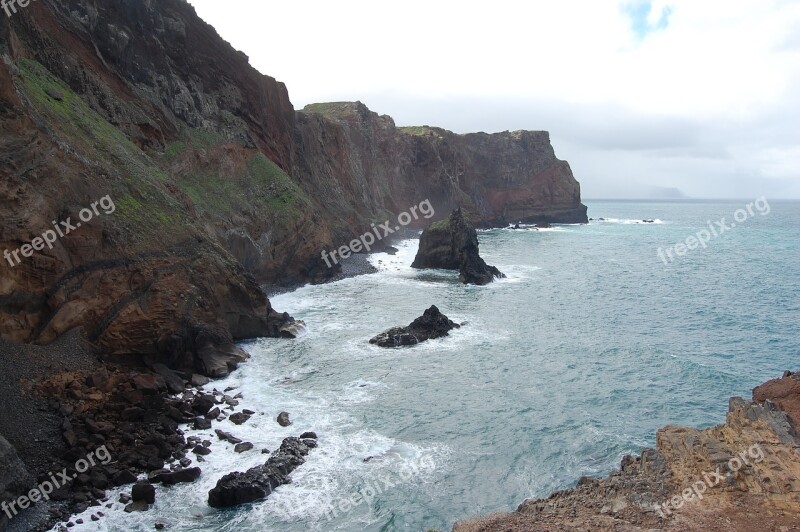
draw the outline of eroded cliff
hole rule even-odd
[[[78,220],[80,211],[105,196],[114,203],[113,213],[101,214],[21,261],[5,260],[0,288],[0,336],[16,341],[45,343],[78,326],[108,354],[131,355],[221,373],[225,367],[211,352],[240,356],[232,342],[252,336],[276,335],[288,318],[273,311],[258,284],[287,284],[328,279],[336,273],[323,262],[320,254],[363,233],[372,222],[381,222],[429,198],[440,220],[456,207],[466,207],[482,226],[521,221],[586,222],[586,210],[567,162],[556,159],[546,131],[459,135],[436,128],[397,128],[391,118],[375,114],[359,103],[319,104],[295,113],[284,85],[250,67],[247,56],[233,49],[182,0],[41,0],[0,21],[0,218],[0,250],[18,250],[64,219]]]

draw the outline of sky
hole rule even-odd
[[[246,53],[255,69],[286,83],[295,109],[314,102],[360,100],[377,113],[391,115],[398,125],[433,125],[461,133],[527,129],[549,131],[557,156],[569,162],[586,198],[643,198],[678,192],[692,198],[800,199],[800,1],[794,0],[496,0],[492,2],[465,0],[339,1],[189,0],[199,14],[236,48]]]

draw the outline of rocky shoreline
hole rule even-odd
[[[646,449],[638,456],[624,456],[620,468],[605,478],[581,478],[575,487],[551,494],[547,499],[527,499],[513,513],[501,513],[462,521],[455,524],[453,532],[583,531],[587,530],[644,532],[654,530],[727,532],[731,530],[787,532],[800,529],[800,417],[800,375],[786,372],[782,378],[769,381],[753,389],[753,400],[731,397],[725,424],[702,430],[669,425],[658,431],[656,449]]]
[[[63,471],[70,480],[49,494],[49,500],[22,511],[9,523],[0,515],[0,530],[21,531],[45,531],[62,521],[69,528],[70,516],[92,509],[92,519],[101,520],[108,507],[117,502],[126,504],[126,511],[146,511],[157,494],[156,485],[192,482],[201,476],[204,459],[219,445],[232,448],[237,452],[269,453],[237,438],[235,434],[217,429],[215,442],[186,436],[182,427],[210,430],[215,422],[228,419],[235,424],[245,423],[256,412],[239,407],[243,397],[233,389],[217,390],[209,379],[199,374],[185,374],[156,364],[152,369],[133,368],[100,362],[76,333],[57,345],[46,347],[16,346],[7,342],[0,343],[0,365],[9,365],[0,380],[0,394],[4,404],[20,405],[0,415],[0,433],[9,434],[28,473],[25,491],[50,480],[54,474]],[[95,463],[84,471],[77,470],[75,465],[100,449],[109,457],[107,462]],[[275,464],[284,453],[270,457],[269,466],[282,474],[275,486],[286,482],[290,469]],[[298,443],[305,451],[316,446],[316,434],[306,432]],[[132,486],[118,501],[110,501],[107,490],[126,485]],[[289,425],[288,414],[282,412],[274,422]],[[303,462],[293,459],[294,468]],[[16,485],[14,496],[23,490]],[[19,357],[26,357],[26,363],[19,363]]]

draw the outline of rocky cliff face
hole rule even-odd
[[[506,225],[510,222],[543,222],[586,223],[586,207],[581,204],[580,188],[567,162],[556,159],[547,131],[521,131],[492,134],[479,133],[462,135],[429,126],[397,128],[391,117],[377,115],[358,101],[308,105],[298,115],[298,132],[301,142],[298,155],[299,173],[319,188],[328,188],[324,183],[348,184],[344,189],[328,190],[341,206],[355,207],[368,215],[380,215],[382,211],[401,212],[425,199],[429,199],[438,213],[437,219],[445,219],[452,210],[463,207],[473,215],[472,223],[485,227]]]
[[[783,531],[795,528],[800,518],[800,436],[796,424],[800,418],[800,375],[789,374],[755,388],[752,401],[736,397],[730,399],[726,423],[703,430],[674,426],[663,427],[658,433],[656,449],[645,449],[640,456],[625,456],[619,469],[604,479],[583,477],[574,488],[554,493],[549,498],[525,500],[513,514],[499,514],[455,524],[454,532],[491,531],[554,530],[645,531],[650,530],[693,531],[766,530]]]
[[[225,362],[216,355],[240,357],[232,342],[252,336],[277,335],[288,318],[273,311],[257,284],[323,281],[336,273],[322,261],[321,252],[348,242],[369,228],[429,198],[440,218],[461,205],[476,213],[475,223],[490,225],[514,221],[587,221],[577,184],[565,162],[556,160],[546,132],[458,135],[436,128],[397,128],[390,117],[379,116],[358,103],[316,105],[295,113],[284,85],[250,68],[247,57],[230,46],[182,0],[41,0],[0,19],[0,216],[0,249],[14,251],[33,241],[59,221],[77,221],[80,211],[105,196],[114,204],[113,212],[100,214],[21,261],[0,261],[0,336],[17,341],[46,343],[78,326],[107,353],[142,357],[224,373]]]

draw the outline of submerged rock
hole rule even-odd
[[[288,474],[305,462],[304,457],[309,453],[309,447],[298,438],[291,437],[285,439],[280,447],[267,461],[264,465],[252,468],[245,472],[236,472],[225,475],[209,493],[208,504],[215,508],[226,508],[265,499],[279,486],[289,482]]]
[[[505,277],[497,268],[487,265],[479,255],[479,247],[477,232],[473,226],[466,221],[461,210],[457,209],[451,215],[449,219],[434,223],[424,231],[420,239],[419,250],[412,265],[413,268],[422,269],[434,268],[439,269],[460,270],[459,279],[466,284],[473,284],[484,285],[492,282],[495,277]]]
[[[394,327],[372,338],[369,343],[388,348],[414,345],[427,340],[448,336],[449,330],[461,327],[444,316],[436,306],[431,306],[423,315],[415,320],[407,327]]]

